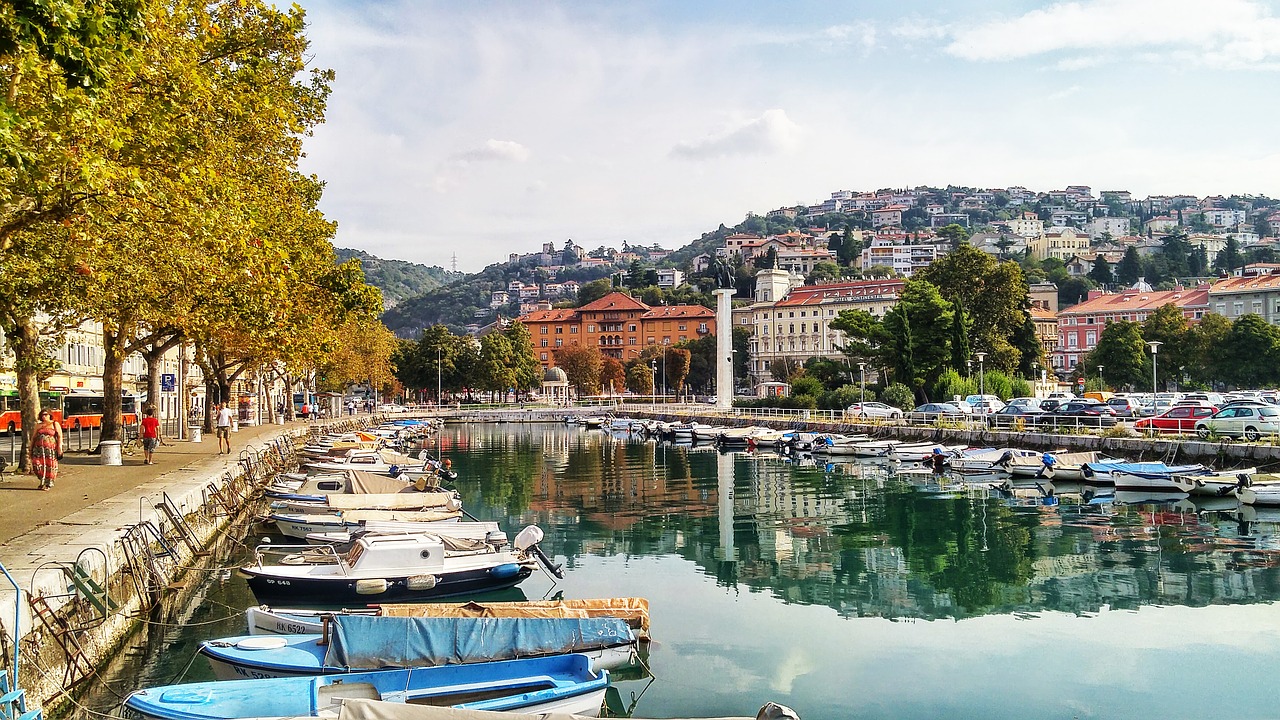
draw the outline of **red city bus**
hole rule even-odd
[[[22,427],[19,393],[15,390],[0,391],[0,430],[13,434],[21,431]],[[48,409],[53,412],[55,421],[60,421],[62,416],[62,408],[61,397],[59,393],[45,391],[39,393],[41,409]]]
[[[65,430],[74,430],[80,428],[100,428],[104,406],[104,395],[100,393],[90,393],[74,392],[63,396],[61,424]],[[122,420],[124,424],[130,425],[138,423],[137,397],[125,394],[122,398]]]

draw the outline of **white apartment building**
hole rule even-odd
[[[860,281],[799,287],[794,285],[795,276],[780,270],[765,270],[757,274],[755,301],[749,309],[752,334],[749,347],[749,372],[753,384],[771,380],[773,367],[781,361],[798,367],[812,357],[841,358],[844,335],[828,326],[843,310],[862,309],[881,317],[897,303],[906,282],[900,279]]]
[[[911,244],[887,238],[874,238],[869,246],[862,251],[858,264],[864,270],[878,266],[889,267],[896,273],[906,277],[925,267],[946,253],[945,247],[934,244]]]
[[[1130,232],[1130,218],[1106,217],[1095,217],[1088,223],[1087,228],[1091,240],[1098,241],[1108,234],[1113,238],[1127,236]]]

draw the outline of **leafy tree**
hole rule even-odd
[[[1092,281],[1086,277],[1071,277],[1057,283],[1058,291],[1059,307],[1064,308],[1078,303],[1086,299],[1090,290],[1095,289]]]
[[[970,237],[970,233],[963,226],[954,223],[939,228],[936,232],[936,236],[941,240],[949,243],[953,250],[957,249],[963,244],[967,243]]]
[[[631,363],[627,369],[626,374],[626,383],[627,389],[634,393],[641,395],[651,395],[654,393],[653,376],[650,367],[644,364],[636,363]]]
[[[931,387],[945,369],[951,358],[949,342],[953,313],[950,304],[943,299],[936,286],[926,281],[913,278],[906,283],[898,304],[885,315],[883,326],[890,339],[887,347],[890,354],[884,358],[893,368],[895,380],[923,393],[924,388]]]
[[[1019,353],[1019,361],[1016,372],[1024,377],[1035,376],[1037,367],[1047,367],[1044,351],[1044,347],[1036,330],[1035,322],[1028,311],[1024,321],[1010,340]]]
[[[1019,264],[1012,261],[999,262],[986,253],[966,244],[934,262],[914,277],[935,284],[945,297],[960,298],[973,323],[970,329],[970,343],[974,349],[989,352],[988,364],[993,368],[1010,370],[1018,366],[1018,352],[1009,339],[1023,323],[1026,315],[1023,308],[1029,289]]]
[[[861,243],[854,237],[852,225],[846,224],[844,230],[840,246],[837,254],[837,259],[840,265],[846,267],[853,267],[856,263],[862,251]]]
[[[622,391],[626,386],[626,372],[621,362],[615,358],[608,356],[602,356],[602,363],[600,375],[601,385],[611,393]]]
[[[961,297],[956,297],[952,302],[954,310],[952,322],[951,343],[951,368],[958,372],[967,369],[971,356],[968,334],[969,319],[964,309]]]
[[[1234,235],[1228,236],[1224,250],[1217,254],[1214,263],[1214,267],[1230,274],[1234,269],[1243,265],[1239,244]]]
[[[881,401],[903,410],[909,410],[915,407],[915,396],[911,389],[902,383],[894,382],[887,386],[881,394]]]
[[[777,267],[777,251],[775,247],[769,247],[767,251],[761,256],[756,257],[753,263],[758,270],[773,269]]]
[[[1232,330],[1232,323],[1221,315],[1211,313],[1205,315],[1197,324],[1189,329],[1187,336],[1189,350],[1185,367],[1193,381],[1206,385],[1211,385],[1224,379],[1223,355],[1222,351]],[[1160,352],[1161,357],[1166,353]]]
[[[1117,267],[1115,275],[1117,282],[1126,287],[1130,287],[1136,283],[1141,276],[1142,272],[1141,260],[1135,247],[1130,245],[1126,250],[1124,255]]]
[[[822,261],[815,264],[813,270],[806,279],[806,284],[818,284],[829,283],[838,280],[842,277],[840,266],[833,262]]]
[[[845,340],[841,350],[849,359],[852,366],[859,362],[874,363],[881,358],[881,348],[890,340],[880,319],[863,310],[845,310],[829,323],[829,327],[844,334]]]
[[[1100,252],[1094,261],[1092,269],[1088,274],[1088,277],[1100,286],[1105,286],[1114,282],[1112,271],[1110,264]]]
[[[1208,273],[1209,267],[1206,249],[1202,246],[1198,246],[1193,248],[1189,257],[1189,272],[1192,277],[1203,277]]]
[[[1189,367],[1196,361],[1189,325],[1181,309],[1171,303],[1158,308],[1142,323],[1142,334],[1145,341],[1157,341],[1162,343],[1159,352],[1159,360],[1157,364],[1158,384],[1164,388],[1170,379],[1180,384]]]
[[[1086,357],[1082,364],[1087,368],[1094,368],[1099,365],[1105,366],[1107,379],[1112,386],[1140,387],[1145,377],[1149,377],[1149,362],[1139,323],[1130,321],[1115,321],[1105,327],[1095,347]]]
[[[531,335],[527,327],[519,322],[513,322],[503,331],[511,346],[510,359],[511,380],[517,391],[527,391],[540,387],[542,376],[542,366],[535,354]]]
[[[599,393],[603,363],[602,355],[597,347],[593,345],[582,346],[574,345],[554,349],[555,365],[563,369],[569,382],[576,390],[579,395],[594,395]]]
[[[1240,317],[1233,323],[1224,345],[1220,348],[1222,380],[1237,387],[1248,388],[1264,387],[1276,384],[1280,379],[1280,373],[1276,370],[1280,362],[1280,329],[1266,322],[1261,316],[1252,313]]]
[[[480,389],[489,391],[493,397],[504,396],[508,389],[515,387],[515,373],[512,368],[513,364],[513,351],[509,339],[501,333],[494,332],[482,337],[480,341],[477,385]]]
[[[1188,276],[1190,272],[1190,258],[1191,247],[1186,238],[1185,234],[1175,233],[1162,238],[1162,254],[1165,260],[1168,275],[1177,278]]]
[[[791,380],[791,392],[792,396],[809,396],[816,399],[826,391],[821,382],[817,379],[801,374]]]
[[[691,354],[687,349],[675,347],[665,347],[663,353],[663,367],[666,386],[678,394],[682,392],[690,370]]]

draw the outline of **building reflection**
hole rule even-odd
[[[1175,505],[1091,505],[1081,501],[1047,505],[1031,500],[1001,497],[990,490],[936,487],[917,477],[893,477],[885,467],[796,461],[769,453],[733,453],[568,428],[492,426],[447,432],[440,439],[464,474],[464,503],[499,507],[512,521],[541,523],[548,531],[548,546],[573,561],[581,555],[674,554],[687,558],[723,584],[771,593],[785,602],[826,605],[847,616],[926,619],[1053,610],[1081,614],[1153,604],[1194,606],[1272,601],[1280,597],[1280,519],[1230,507],[1208,511],[1186,502]]]

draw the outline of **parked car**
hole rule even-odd
[[[1090,399],[1076,399],[1059,406],[1050,414],[1054,424],[1059,426],[1100,427],[1110,427],[1116,423],[1116,413],[1109,405]]]
[[[1173,404],[1173,407],[1194,407],[1207,408],[1216,410],[1217,406],[1209,401],[1204,399],[1192,398],[1188,397],[1177,401]]]
[[[1193,392],[1184,394],[1182,398],[1183,401],[1190,400],[1196,400],[1204,402],[1211,406],[1219,406],[1225,402],[1223,395],[1215,392]]]
[[[1144,406],[1139,403],[1136,398],[1126,397],[1113,397],[1105,402],[1119,417],[1132,418],[1142,417],[1150,412],[1148,406]]]
[[[1041,400],[1039,406],[1044,412],[1052,412],[1062,404],[1068,401],[1060,398],[1049,397]]]
[[[1174,407],[1157,416],[1137,420],[1134,424],[1135,430],[1144,431],[1153,429],[1161,433],[1189,433],[1194,431],[1198,421],[1213,416],[1213,409],[1190,406]]]
[[[866,402],[850,405],[846,410],[846,415],[864,419],[869,418],[880,418],[899,419],[903,417],[903,410],[880,402]]]
[[[1013,398],[1008,402],[1007,406],[1013,406],[1029,408],[1041,408],[1041,399],[1033,397],[1016,397],[1018,398]]]
[[[1201,438],[1207,438],[1214,433],[1220,435],[1244,439],[1251,442],[1257,441],[1262,435],[1274,435],[1280,432],[1280,407],[1270,406],[1238,405],[1221,408],[1210,417],[1198,421],[1195,426],[1196,432]]]
[[[926,403],[915,408],[911,413],[912,419],[931,421],[941,419],[961,419],[966,418],[967,414],[954,404],[948,403]]]
[[[975,414],[989,414],[1002,409],[1005,405],[997,396],[988,394],[986,395],[969,395],[964,400],[972,407]]]
[[[1016,405],[1010,404],[1004,408],[989,415],[987,420],[993,428],[1004,428],[1016,426],[1020,423],[1025,427],[1031,427],[1041,422],[1049,414],[1041,408],[1023,405]]]

